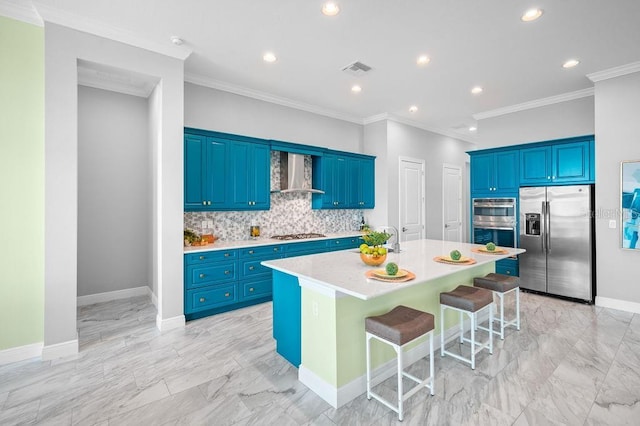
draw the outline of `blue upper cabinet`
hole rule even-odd
[[[593,171],[593,137],[575,138],[565,142],[553,142],[548,145],[520,149],[521,170],[520,181],[521,185],[546,185],[579,183],[592,183],[595,177]]]
[[[184,161],[185,165],[184,190],[184,208],[188,211],[216,209],[225,206],[227,198],[227,189],[225,185],[227,170],[227,160],[229,148],[229,141],[200,135],[185,134],[184,139]]]
[[[184,138],[184,211],[237,210],[268,210],[270,206],[270,147],[268,141],[195,129],[187,129]]]
[[[375,158],[370,156],[341,154],[331,152],[319,157],[313,157],[313,187],[324,190],[325,194],[313,194],[311,206],[315,209],[363,209],[375,207],[375,201],[374,164]]]
[[[230,160],[231,169],[230,178],[231,182],[230,191],[231,195],[228,207],[233,210],[268,210],[270,206],[270,147],[266,144],[239,142],[234,141],[231,147]]]
[[[518,178],[519,154],[518,150],[512,150],[478,154],[470,153],[471,157],[471,191],[473,196],[482,195],[486,196],[499,195],[510,195],[518,192],[519,184]]]

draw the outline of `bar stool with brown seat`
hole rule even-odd
[[[375,398],[398,414],[399,420],[403,421],[403,402],[424,387],[430,389],[430,395],[434,394],[433,332],[434,328],[434,315],[401,305],[384,314],[365,318],[366,344],[367,399]],[[372,384],[370,358],[370,342],[372,338],[392,346],[396,353],[397,359],[397,374],[398,378],[397,407],[371,390]],[[403,348],[416,340],[429,333],[429,377],[425,379],[420,379],[403,370]],[[419,383],[407,392],[403,394],[403,376]]]
[[[475,369],[475,357],[477,353],[484,349],[488,349],[491,354],[493,353],[493,292],[482,288],[461,285],[452,291],[440,293],[440,318],[441,356],[448,355],[470,364],[472,369]],[[460,343],[467,342],[471,344],[470,358],[466,358],[461,355],[445,350],[444,334],[444,313],[446,309],[452,309],[458,312],[460,321],[459,336]],[[489,337],[487,341],[483,343],[476,342],[477,314],[485,310],[489,310]],[[464,338],[464,321],[463,314],[467,314],[470,319],[470,338]]]
[[[494,331],[495,334],[499,335],[502,340],[504,340],[504,329],[508,326],[514,326],[520,331],[520,302],[519,279],[518,277],[495,273],[490,273],[483,277],[478,277],[474,278],[474,286],[477,287],[487,289],[492,291],[494,295],[497,295],[500,301],[500,331]],[[516,313],[514,319],[505,322],[504,307],[504,296],[511,292],[515,292]],[[478,328],[488,331],[486,328],[478,326]]]

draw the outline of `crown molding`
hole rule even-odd
[[[17,2],[8,0],[0,0],[0,15],[27,23],[36,25],[41,27],[44,26],[44,22],[33,6],[32,2],[22,1]]]
[[[120,42],[184,61],[191,55],[192,50],[184,46],[178,46],[171,44],[168,39],[166,44],[143,38],[132,32],[85,17],[77,15],[37,2],[33,2],[35,9],[44,22],[53,23],[112,40]]]
[[[510,106],[487,111],[472,115],[475,120],[480,120],[499,116],[521,111],[537,108],[550,105],[587,97],[594,95],[594,87],[589,88],[554,96],[548,97]]]
[[[600,71],[592,73],[586,75],[593,83],[605,80],[622,76],[640,71],[640,61]]]
[[[375,123],[381,121],[388,120],[389,118],[389,114],[387,113],[382,113],[380,114],[374,115],[363,119],[363,124],[366,125]]]
[[[359,117],[341,113],[328,109],[263,92],[214,79],[204,76],[186,72],[184,78],[186,82],[243,96],[304,111],[336,119],[362,125],[364,121]]]

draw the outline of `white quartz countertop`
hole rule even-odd
[[[324,237],[289,240],[280,240],[267,237],[261,237],[254,239],[222,241],[218,240],[213,244],[209,244],[205,246],[184,247],[184,253],[196,253],[223,250],[270,245],[275,245],[297,243],[311,241],[316,241],[329,240],[337,238],[358,237],[363,235],[358,231],[351,231],[353,232],[332,233],[328,234]]]
[[[361,260],[358,249],[354,249],[266,261],[261,263],[275,270],[296,276],[302,281],[309,282],[316,286],[366,300],[381,296],[408,287],[446,276],[459,271],[463,268],[472,268],[525,252],[525,250],[520,248],[500,247],[506,250],[506,255],[473,253],[471,249],[485,247],[481,245],[426,239],[401,243],[401,253],[389,253],[385,263],[379,267],[366,266]],[[364,275],[368,270],[383,268],[387,262],[395,262],[401,268],[416,274],[416,279],[401,283],[390,283],[369,279]],[[459,250],[463,256],[475,259],[477,263],[470,265],[455,265],[439,263],[433,260],[435,256],[447,256],[454,249]]]

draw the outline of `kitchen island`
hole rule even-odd
[[[439,293],[452,289],[461,284],[471,285],[473,278],[495,271],[495,261],[525,252],[521,249],[506,248],[503,254],[482,254],[471,251],[484,246],[435,240],[421,240],[403,243],[401,253],[388,253],[387,262],[396,262],[399,267],[415,274],[415,280],[399,283],[388,283],[368,279],[364,273],[373,269],[361,262],[358,250],[347,250],[301,257],[266,261],[263,265],[273,269],[273,285],[274,333],[278,352],[299,368],[299,380],[337,409],[366,391],[364,319],[368,316],[382,314],[401,304],[436,315],[436,334],[439,334]],[[394,355],[390,347],[372,343],[372,364],[383,376],[388,369],[388,376],[393,375],[393,365],[388,364]],[[437,256],[448,254],[455,249],[476,262],[470,265],[437,263],[433,259]],[[405,364],[409,364],[427,354],[425,346],[419,342],[407,352]],[[458,318],[453,311],[446,317],[445,327],[451,328]]]

